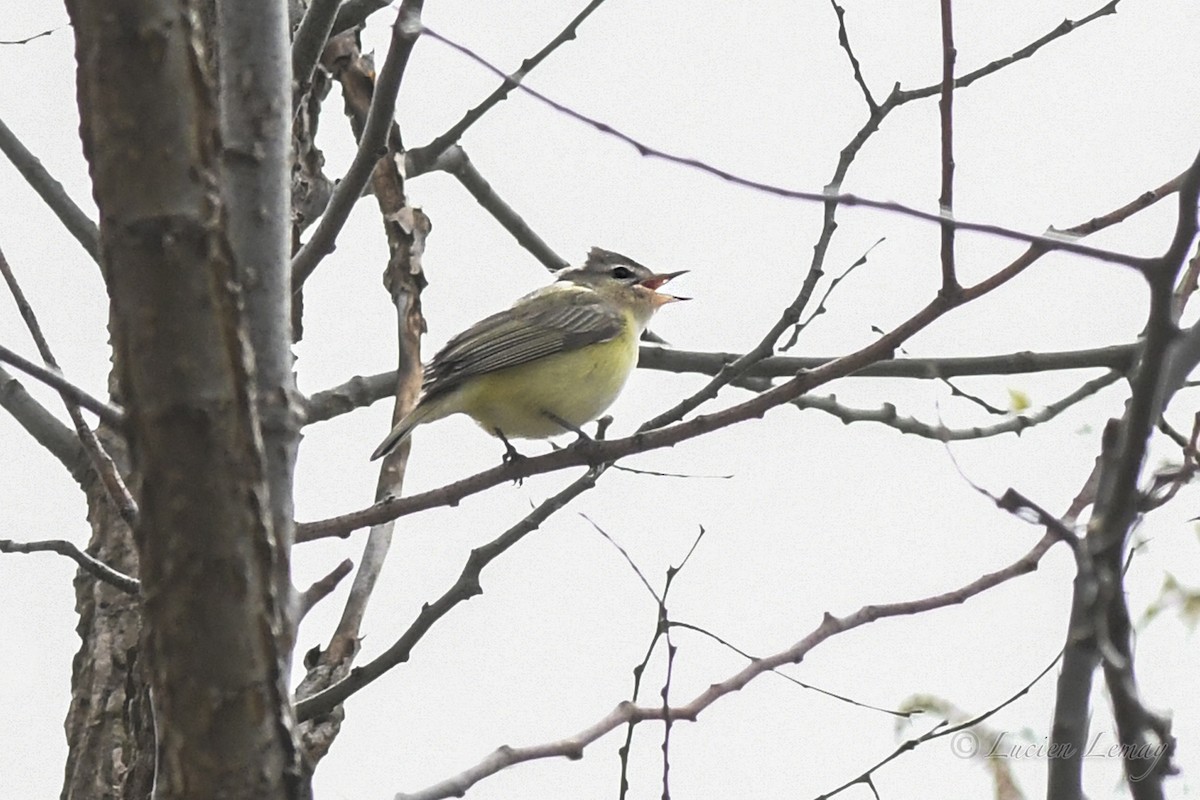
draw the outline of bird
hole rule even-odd
[[[425,367],[421,393],[416,405],[400,420],[370,456],[373,461],[393,451],[418,426],[461,412],[471,417],[486,431],[505,443],[505,462],[520,457],[509,439],[546,439],[571,431],[586,439],[581,426],[599,417],[617,398],[637,364],[639,339],[655,312],[666,304],[689,299],[658,291],[664,284],[688,271],[658,273],[617,252],[593,247],[583,266],[558,270],[553,283],[518,299],[511,307],[480,320],[448,341]]]

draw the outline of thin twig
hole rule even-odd
[[[771,670],[781,678],[790,683],[852,706],[878,712],[898,718],[908,719],[921,711],[904,711],[885,708],[860,701],[804,682],[778,669]],[[702,627],[681,621],[671,621],[669,626],[698,633],[716,642],[749,661],[755,660],[759,657],[738,647],[722,637]]]
[[[953,178],[955,165],[953,153],[953,120],[954,68],[956,56],[953,34],[951,0],[940,0],[943,67],[939,105],[941,142],[941,192],[938,204],[943,214],[953,217]],[[956,277],[954,247],[955,229],[949,220],[942,222],[941,245],[942,293],[953,294],[960,288]]]
[[[660,693],[662,704],[661,708],[663,715],[663,737],[661,746],[662,756],[662,783],[663,787],[662,800],[670,800],[670,785],[669,781],[670,765],[670,738],[673,722],[669,698],[675,658],[677,653],[677,647],[671,639],[669,626],[664,633],[664,637],[667,648],[667,661],[663,686]],[[665,607],[663,613],[665,618]]]
[[[79,406],[69,394],[59,391],[80,440],[89,457],[110,502],[124,521],[132,528],[136,525],[138,514],[137,504],[127,488],[118,468],[83,417]],[[0,271],[42,358],[48,368],[58,371],[59,367],[34,312],[18,282],[1,248],[0,251]]]
[[[625,548],[592,519],[584,513],[579,514],[586,521],[606,540],[619,552],[625,561],[660,608],[665,604],[665,595],[661,596],[654,588]],[[667,588],[669,589],[669,582]]]
[[[855,81],[861,90],[865,100],[872,115],[876,113],[879,107],[867,86],[861,71],[860,64],[851,47],[845,23],[845,9],[837,4],[836,0],[830,0],[838,20],[838,36],[839,44],[846,53],[850,61]]]
[[[854,262],[843,272],[832,279],[817,304],[806,320],[796,322],[787,342],[778,349],[782,352],[787,352],[795,346],[799,339],[800,334],[810,326],[817,318],[826,313],[826,305],[835,290],[859,267],[867,263],[870,253],[886,239],[882,237],[873,244]],[[736,370],[740,377],[744,377],[749,370],[756,366],[752,364],[740,367]],[[778,337],[772,331],[761,341],[773,343]],[[807,302],[808,296],[802,292],[801,297],[805,305]],[[756,363],[765,360],[761,355],[755,359]],[[765,349],[768,345],[759,345]],[[758,348],[754,352],[757,357]]]
[[[960,89],[968,86],[980,79],[996,73],[1014,63],[1029,58],[1046,45],[1097,19],[1116,13],[1120,0],[1111,0],[1095,11],[1077,20],[1066,19],[1047,34],[1006,56],[995,60],[955,80],[955,87]],[[920,89],[901,91],[906,98],[914,96],[932,96],[940,90],[940,84],[934,84]]]
[[[669,694],[669,687],[675,651],[669,635],[672,626],[666,606],[666,601],[675,578],[687,564],[706,533],[706,529],[701,525],[697,537],[678,566],[668,568],[662,594],[655,591],[643,573],[624,548],[612,537],[589,518],[583,516],[600,534],[616,548],[650,593],[656,602],[657,611],[655,628],[641,662],[633,668],[634,680],[629,703],[636,703],[639,697],[642,678],[660,639],[665,639],[668,646],[667,678],[663,691]],[[619,800],[624,800],[630,787],[628,779],[628,768],[631,751],[634,725],[630,723],[627,727],[625,741],[618,751],[621,767],[619,785]],[[668,771],[669,728],[664,734],[663,750],[664,764],[664,794],[669,793]],[[663,695],[664,714],[669,707],[667,697]]]
[[[81,550],[71,542],[64,540],[48,540],[23,543],[10,540],[0,540],[0,553],[21,553],[52,552],[71,558],[83,570],[94,577],[128,594],[137,595],[140,589],[139,581],[115,570]]]
[[[830,791],[822,794],[821,798],[830,798],[860,783],[868,786],[879,797],[873,786],[872,779],[873,773],[900,756],[929,741],[969,730],[977,726],[1028,693],[1032,688],[1056,666],[1062,655],[1061,650],[1048,665],[1028,683],[1001,703],[982,713],[955,725],[947,726],[945,721],[922,735],[905,741],[889,754],[858,775]]]
[[[964,399],[977,406],[993,416],[1003,416],[1009,413],[1006,409],[1000,408],[989,403],[981,397],[972,394],[960,388],[947,378],[941,377],[939,381],[949,388],[951,393],[951,398],[955,397]]]
[[[879,409],[856,409],[837,403],[836,396],[803,395],[791,403],[801,409],[816,409],[836,417],[844,423],[873,422],[883,424],[900,432],[945,442],[975,440],[1011,433],[1019,435],[1029,428],[1050,421],[1066,410],[1122,378],[1121,373],[1113,371],[1085,383],[1064,397],[1035,412],[1013,415],[1003,421],[992,425],[967,428],[953,428],[925,423],[911,417],[900,416],[894,404],[886,403]]]
[[[566,27],[534,55],[523,61],[519,69],[510,75],[494,69],[503,80],[502,84],[480,103],[465,114],[461,119],[442,134],[426,145],[411,149],[406,156],[406,161],[412,165],[414,176],[430,170],[446,149],[459,141],[464,133],[489,110],[508,97],[527,75],[563,44],[576,38],[577,28],[606,0],[591,0],[586,7],[570,21]]]
[[[54,28],[46,30],[18,40],[0,40],[0,45],[24,45],[40,38],[49,36],[67,27],[67,25],[61,25]]]
[[[68,396],[82,408],[86,409],[97,415],[102,421],[119,430],[124,426],[125,412],[121,409],[99,400],[67,380],[59,372],[45,368],[26,359],[0,344],[0,362],[7,363],[63,394]]]
[[[303,620],[315,605],[334,591],[342,580],[349,574],[353,567],[353,562],[349,559],[345,559],[326,575],[315,582],[300,595],[298,620]]]

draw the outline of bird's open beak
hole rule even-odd
[[[669,273],[656,273],[641,281],[640,285],[646,287],[655,293],[653,299],[656,305],[662,305],[671,302],[687,300],[690,298],[671,295],[657,292],[657,290],[668,282],[677,277],[689,271],[687,269]]]

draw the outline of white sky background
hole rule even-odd
[[[995,509],[962,480],[942,445],[866,423],[847,426],[819,412],[785,408],[729,430],[628,460],[630,467],[733,478],[660,478],[614,472],[483,572],[484,594],[455,609],[417,646],[412,659],[348,701],[344,730],[316,775],[320,799],[381,797],[424,787],[472,765],[498,745],[556,740],[591,724],[623,699],[654,627],[656,606],[622,558],[578,513],[585,513],[621,543],[657,587],[704,526],[709,532],[671,591],[670,613],[760,655],[780,651],[811,631],[824,614],[947,591],[1017,559],[1042,532]],[[656,147],[770,183],[817,191],[830,179],[839,151],[867,117],[827,2],[608,2],[527,83]],[[820,225],[821,207],[755,193],[681,167],[641,158],[633,150],[518,93],[474,126],[462,142],[481,172],[551,246],[573,262],[598,244],[663,270],[692,269],[676,289],[697,299],[662,311],[652,328],[681,349],[739,351],[752,347],[800,287]],[[1124,0],[1118,12],[955,95],[956,214],[1034,233],[1101,215],[1182,171],[1200,145],[1200,9],[1186,0]],[[956,608],[876,623],[822,644],[790,675],[865,703],[895,708],[912,693],[937,695],[975,713],[1011,697],[1051,660],[1063,642],[1073,567],[1061,545],[1029,574]],[[891,718],[765,676],[672,731],[672,795],[684,798],[810,796],[831,790],[886,755],[898,743]],[[52,555],[0,557],[1,688],[13,724],[0,726],[0,797],[53,797],[61,788],[71,658],[77,648],[70,562]],[[1145,317],[1142,280],[1119,267],[1054,254],[984,300],[943,319],[905,345],[915,357],[1081,348],[1133,341]],[[0,163],[0,240],[68,376],[98,395],[105,389],[107,301],[98,270],[6,162]],[[305,340],[297,347],[300,389],[310,392],[395,365],[394,316],[380,281],[387,252],[373,201],[363,201],[306,290]],[[796,353],[834,355],[856,349],[923,306],[939,286],[937,226],[845,207],[825,267],[835,275],[886,236],[801,339]],[[546,281],[544,270],[447,175],[430,175],[408,185],[435,225],[426,253],[427,354],[469,323]],[[383,651],[457,576],[470,548],[489,540],[575,476],[559,474],[494,489],[460,505],[403,519],[366,621],[363,661]],[[1121,412],[1121,383],[1042,428],[951,448],[968,477],[998,494],[1011,485],[1051,510],[1063,511],[1089,472],[1104,419]],[[72,33],[66,28],[23,46],[0,46],[0,116],[93,214],[77,133]],[[0,413],[0,538],[88,540],[82,496],[60,465]],[[368,505],[376,476],[366,457],[388,427],[388,402],[305,430],[297,483],[298,518],[309,521]],[[849,35],[875,97],[940,80],[938,3],[847,1]],[[936,97],[894,111],[856,159],[844,190],[936,211],[940,181]],[[1148,705],[1173,710],[1183,776],[1169,785],[1172,797],[1195,794],[1200,754],[1197,639],[1169,612],[1138,636],[1138,675]],[[584,2],[427,3],[428,25],[509,70],[541,48]],[[424,145],[494,88],[497,79],[435,41],[422,40],[411,57],[397,112],[407,145]],[[955,13],[959,74],[1006,55],[1101,2],[957,3]],[[588,747],[584,760],[521,764],[474,787],[469,797],[616,797],[618,733]],[[1192,489],[1144,523],[1128,583],[1135,618],[1155,598],[1165,571],[1200,586]],[[988,773],[937,739],[875,773],[884,798],[990,796]],[[406,491],[423,491],[495,464],[502,448],[464,418],[444,421],[417,434]],[[896,402],[901,412],[957,426],[997,421],[934,383],[847,379],[820,390],[858,407]],[[671,697],[681,703],[743,666],[742,658],[680,630]],[[704,378],[639,372],[613,410],[616,436],[701,386]],[[1089,242],[1144,255],[1162,251],[1174,225],[1174,199]],[[1098,372],[960,381],[1001,407],[1013,387],[1044,406]],[[1040,743],[1049,734],[1054,672],[990,722]],[[1012,242],[960,233],[957,262],[965,284],[997,271],[1024,248]],[[66,22],[61,6],[0,0],[0,39],[17,39]],[[659,797],[661,725],[645,724],[634,738],[632,797]],[[363,535],[301,546],[296,553],[296,582],[303,587],[362,546]],[[337,96],[330,97],[321,129],[331,177],[344,171],[353,150]],[[301,651],[327,640],[345,590],[319,605],[300,631]],[[1094,758],[1084,772],[1091,797],[1119,796],[1119,763]],[[35,352],[10,301],[0,299],[0,342],[29,355]],[[1011,764],[1030,797],[1044,793],[1045,762],[1029,758]],[[1106,695],[1096,691],[1093,733],[1111,736]],[[655,658],[642,699],[657,703],[665,662]],[[381,56],[391,12],[383,11],[366,38]],[[1196,393],[1178,396],[1172,421],[1188,429]],[[1151,466],[1176,452],[1157,441]],[[24,382],[52,410],[58,397]],[[726,389],[714,408],[746,397]],[[870,797],[861,785],[842,797]]]

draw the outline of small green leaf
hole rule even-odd
[[[1031,405],[1031,401],[1027,393],[1018,389],[1008,388],[1009,402],[1009,409],[1011,413],[1018,414],[1028,409]]]

